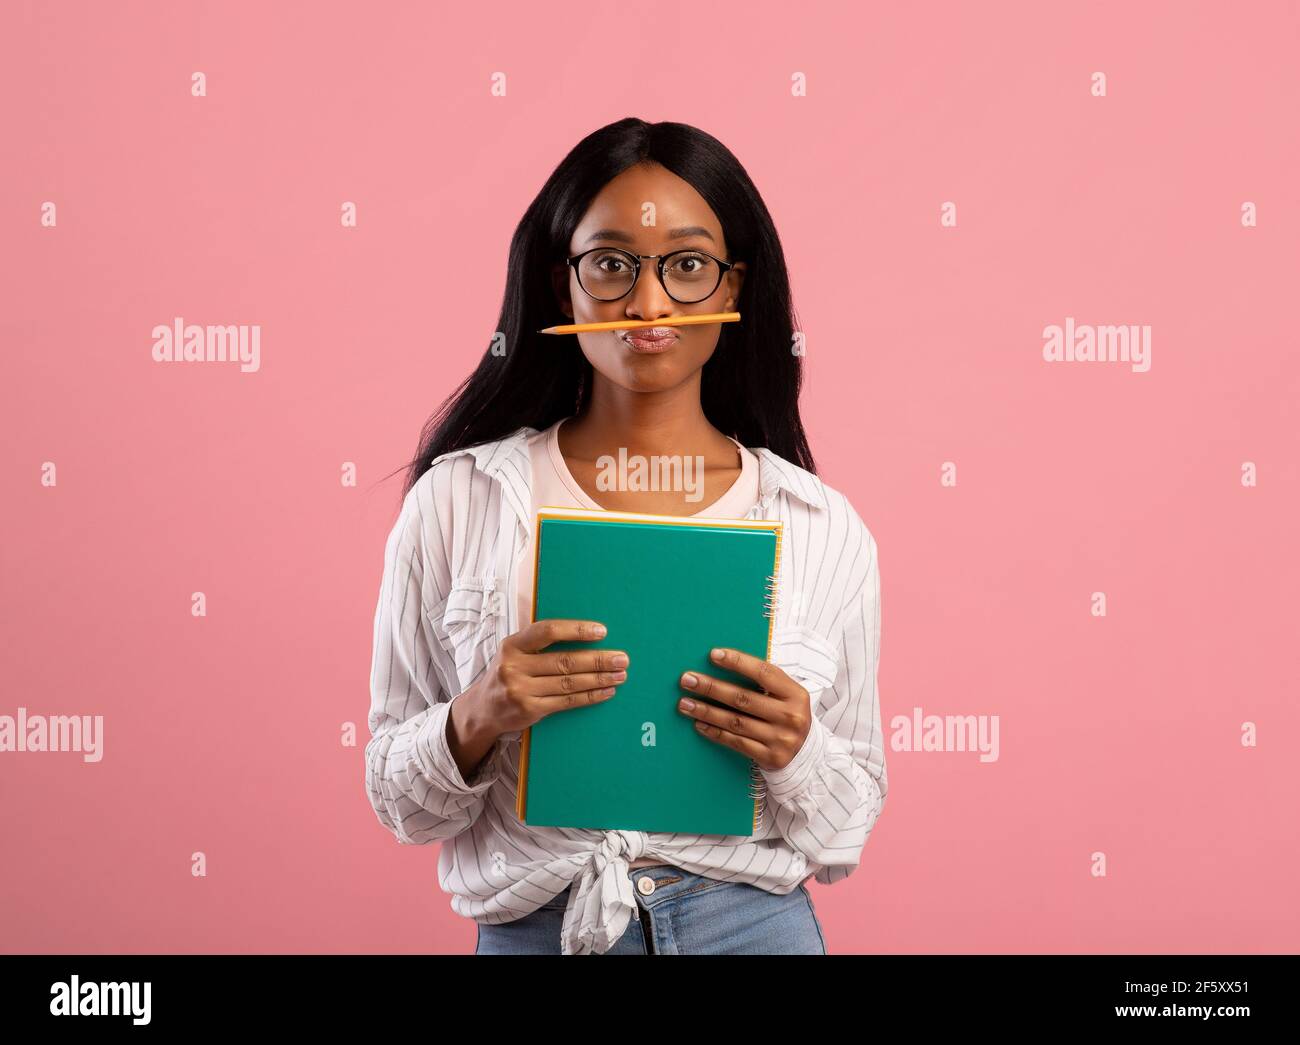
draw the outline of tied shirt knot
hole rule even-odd
[[[605,953],[622,936],[638,906],[629,873],[629,864],[647,853],[647,836],[643,832],[616,830],[606,833],[575,879],[562,924],[562,954]]]

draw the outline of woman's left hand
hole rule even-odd
[[[760,693],[702,674],[685,672],[679,681],[684,689],[730,706],[719,708],[684,696],[678,703],[678,710],[696,720],[695,730],[715,742],[734,749],[754,760],[763,770],[778,770],[788,765],[802,746],[812,725],[810,695],[775,664],[729,648],[712,650],[711,659],[716,664],[757,682]]]

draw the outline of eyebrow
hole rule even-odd
[[[617,229],[600,229],[588,237],[585,246],[602,239],[630,244],[634,243],[634,237]],[[694,236],[702,236],[715,243],[717,242],[708,230],[699,226],[688,226],[669,230],[667,234],[669,239],[679,239]]]

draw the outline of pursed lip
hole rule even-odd
[[[664,326],[665,327],[651,327],[633,328],[619,332],[619,337],[635,351],[660,351],[675,343],[680,337],[680,332],[676,328]]]

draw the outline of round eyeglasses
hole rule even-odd
[[[677,303],[690,304],[705,300],[716,291],[724,275],[734,265],[699,249],[684,249],[661,255],[638,255],[618,248],[597,247],[566,259],[566,263],[574,268],[581,288],[593,299],[605,302],[619,300],[632,291],[639,275],[642,260],[657,259],[656,273],[668,296]]]

